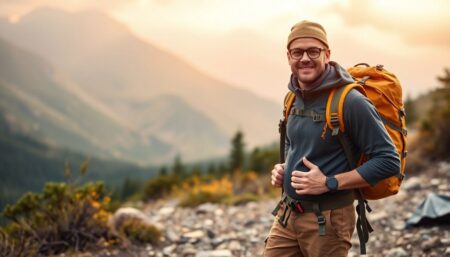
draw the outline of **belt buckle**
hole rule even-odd
[[[320,225],[324,225],[326,222],[324,217],[322,216],[317,217],[318,219],[318,224]]]

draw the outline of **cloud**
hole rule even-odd
[[[450,20],[448,17],[450,14],[450,2],[446,1],[373,1],[350,0],[348,5],[343,5],[339,3],[335,3],[323,9],[323,14],[337,14],[348,26],[357,27],[369,26],[382,31],[399,35],[406,41],[410,43],[422,45],[432,44],[446,47],[450,47],[450,35],[448,32],[450,29]]]

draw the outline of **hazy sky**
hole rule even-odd
[[[327,30],[329,43],[332,51],[331,58],[346,67],[359,62],[367,62],[372,65],[384,64],[387,69],[397,74],[403,85],[405,93],[414,96],[438,85],[435,76],[443,74],[443,67],[450,67],[450,1],[442,0],[382,0],[312,1],[286,0],[280,1],[246,0],[124,0],[0,0],[0,15],[14,21],[37,6],[51,6],[73,11],[90,8],[103,10],[129,26],[135,34],[160,48],[170,51],[183,58],[201,70],[233,85],[246,88],[272,100],[280,102],[287,89],[287,83],[290,72],[286,58],[286,39],[292,25],[301,20],[306,19],[320,22]]]

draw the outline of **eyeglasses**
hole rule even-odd
[[[303,56],[305,51],[310,59],[315,59],[319,57],[321,53],[321,51],[326,50],[321,48],[316,47],[312,47],[307,49],[295,48],[289,50],[289,54],[293,60],[300,60]]]

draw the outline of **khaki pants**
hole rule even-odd
[[[317,217],[313,212],[299,214],[293,210],[285,228],[279,224],[278,219],[282,214],[285,204],[279,210],[268,236],[263,254],[263,257],[325,257],[329,256],[336,257],[347,256],[348,252],[351,247],[351,239],[355,226],[355,207],[351,205],[338,209],[322,211],[326,221],[326,234],[323,236],[319,236]]]

